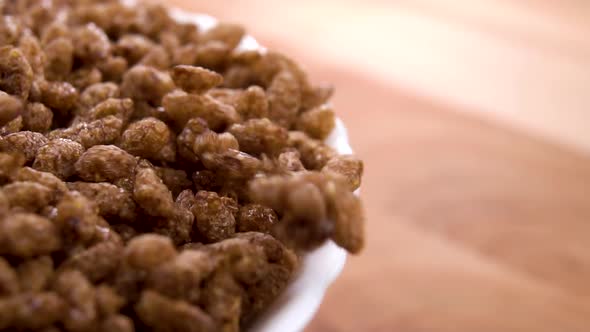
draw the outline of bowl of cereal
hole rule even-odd
[[[327,289],[341,271],[348,252],[357,254],[363,247],[363,211],[357,194],[364,164],[352,155],[344,125],[335,115],[329,101],[332,90],[326,86],[313,84],[298,64],[282,54],[262,48],[240,26],[162,6],[118,1],[40,2],[22,0],[0,5],[3,14],[0,33],[0,276],[0,330],[63,331],[301,331],[312,318]]]

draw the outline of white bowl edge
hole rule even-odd
[[[332,241],[327,241],[324,245],[305,255],[299,270],[297,274],[285,290],[248,330],[252,332],[300,332],[307,326],[314,316],[318,309],[328,288],[343,270],[347,255],[345,250],[339,247]],[[351,154],[352,150],[349,144],[347,131],[341,119],[336,119],[336,126],[325,142],[341,154]],[[177,21],[197,24],[203,31],[215,26],[217,20],[209,15],[191,13],[174,7],[170,13]],[[265,47],[260,46],[252,36],[246,36],[238,46],[238,50],[247,50],[258,49],[262,52],[266,51]]]
[[[287,288],[271,306],[256,322],[251,328],[250,332],[273,332],[277,331],[288,332],[300,332],[306,327],[315,315],[321,303],[328,288],[340,274],[345,264],[347,254],[345,250],[339,247],[332,241],[327,241],[324,245],[305,255],[297,275],[293,279]],[[349,144],[347,132],[342,121],[337,119],[335,128],[325,142],[342,154],[351,154],[352,150]]]
[[[299,270],[287,288],[257,320],[249,330],[251,332],[300,332],[306,327],[315,315],[321,303],[328,288],[340,274],[346,262],[347,254],[345,250],[339,247],[332,241],[327,241],[324,245],[305,255]],[[203,31],[216,26],[217,20],[209,15],[192,13],[178,8],[171,8],[172,17],[181,22],[197,24]],[[349,144],[347,131],[342,121],[337,117],[335,127],[330,136],[326,139],[326,143],[341,154],[351,154],[352,150]],[[254,38],[248,35],[240,43],[237,50],[247,50],[258,49],[262,52],[266,52],[266,48],[260,46]],[[135,4],[136,0],[125,0],[121,2],[131,5]]]

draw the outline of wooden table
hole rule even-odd
[[[333,82],[337,87],[336,106],[350,129],[353,146],[366,163],[363,194],[368,216],[368,246],[362,255],[350,259],[341,278],[333,286],[308,332],[355,331],[590,331],[590,321],[590,141],[590,83],[589,9],[585,2],[540,0],[510,1],[505,0],[339,1],[203,1],[173,0],[179,6],[244,23],[266,45],[288,52],[305,64],[316,79]]]

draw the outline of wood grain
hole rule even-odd
[[[355,148],[368,164],[362,195],[367,206],[369,246],[363,256],[351,258],[342,278],[334,285],[310,331],[557,331],[568,325],[568,331],[587,330],[589,288],[585,282],[590,274],[587,237],[590,232],[590,200],[585,184],[590,178],[590,157],[485,122],[467,115],[455,114],[451,109],[342,71],[317,70],[319,74],[340,83],[336,101],[351,131]]]
[[[369,245],[363,256],[352,258],[342,278],[331,290],[311,331],[528,331],[585,330],[588,326],[588,288],[586,280],[590,274],[587,237],[590,232],[590,201],[584,182],[590,179],[590,158],[468,116],[453,114],[447,107],[432,104],[340,72],[330,73],[340,82],[337,103],[351,108],[350,113],[341,108],[350,127],[357,152],[367,161],[367,175],[362,189],[368,212]],[[360,96],[355,84],[370,87],[372,103],[367,105],[352,100]],[[352,116],[363,109],[364,118]]]
[[[265,45],[285,51],[304,63],[317,81],[331,81],[338,87],[334,103],[350,131],[354,149],[367,162],[363,190],[368,219],[368,246],[362,255],[350,259],[341,278],[331,288],[308,332],[356,331],[590,331],[590,189],[590,139],[587,89],[590,77],[587,3],[578,1],[506,0],[337,1],[274,1],[201,1],[175,0],[170,3],[246,24]]]

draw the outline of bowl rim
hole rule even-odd
[[[318,248],[304,255],[299,269],[287,287],[259,317],[247,331],[254,332],[300,332],[306,327],[316,314],[327,290],[340,274],[346,262],[347,252],[330,240]],[[183,23],[191,23],[196,25],[203,31],[210,29],[218,23],[217,19],[209,15],[191,12],[175,7],[170,7],[170,13],[173,19]],[[325,142],[340,154],[353,154],[349,142],[347,130],[340,118],[336,118],[335,127]],[[258,50],[263,53],[267,51],[265,47],[261,46],[253,36],[246,35],[237,47],[237,51]],[[125,5],[132,6],[138,2],[135,0],[121,0]]]
[[[272,332],[276,331],[293,332],[302,331],[314,317],[329,287],[342,272],[347,258],[347,252],[330,240],[318,248],[304,255],[299,270],[287,287],[272,304],[256,321],[249,331],[254,332]],[[342,121],[337,117],[335,127],[325,143],[334,148],[341,154],[351,154],[352,150],[349,144],[347,131]]]
[[[304,255],[301,266],[287,287],[257,319],[249,329],[250,332],[298,332],[303,330],[314,317],[322,301],[327,290],[340,274],[346,262],[347,252],[330,240],[318,248]],[[179,22],[196,24],[203,32],[215,26],[218,22],[214,17],[205,14],[193,13],[177,8],[171,8],[171,16]],[[352,150],[350,146],[347,131],[342,120],[337,117],[335,127],[325,142],[340,154],[351,154]],[[266,53],[266,48],[258,44],[254,37],[246,35],[237,47],[237,51],[256,50]]]

